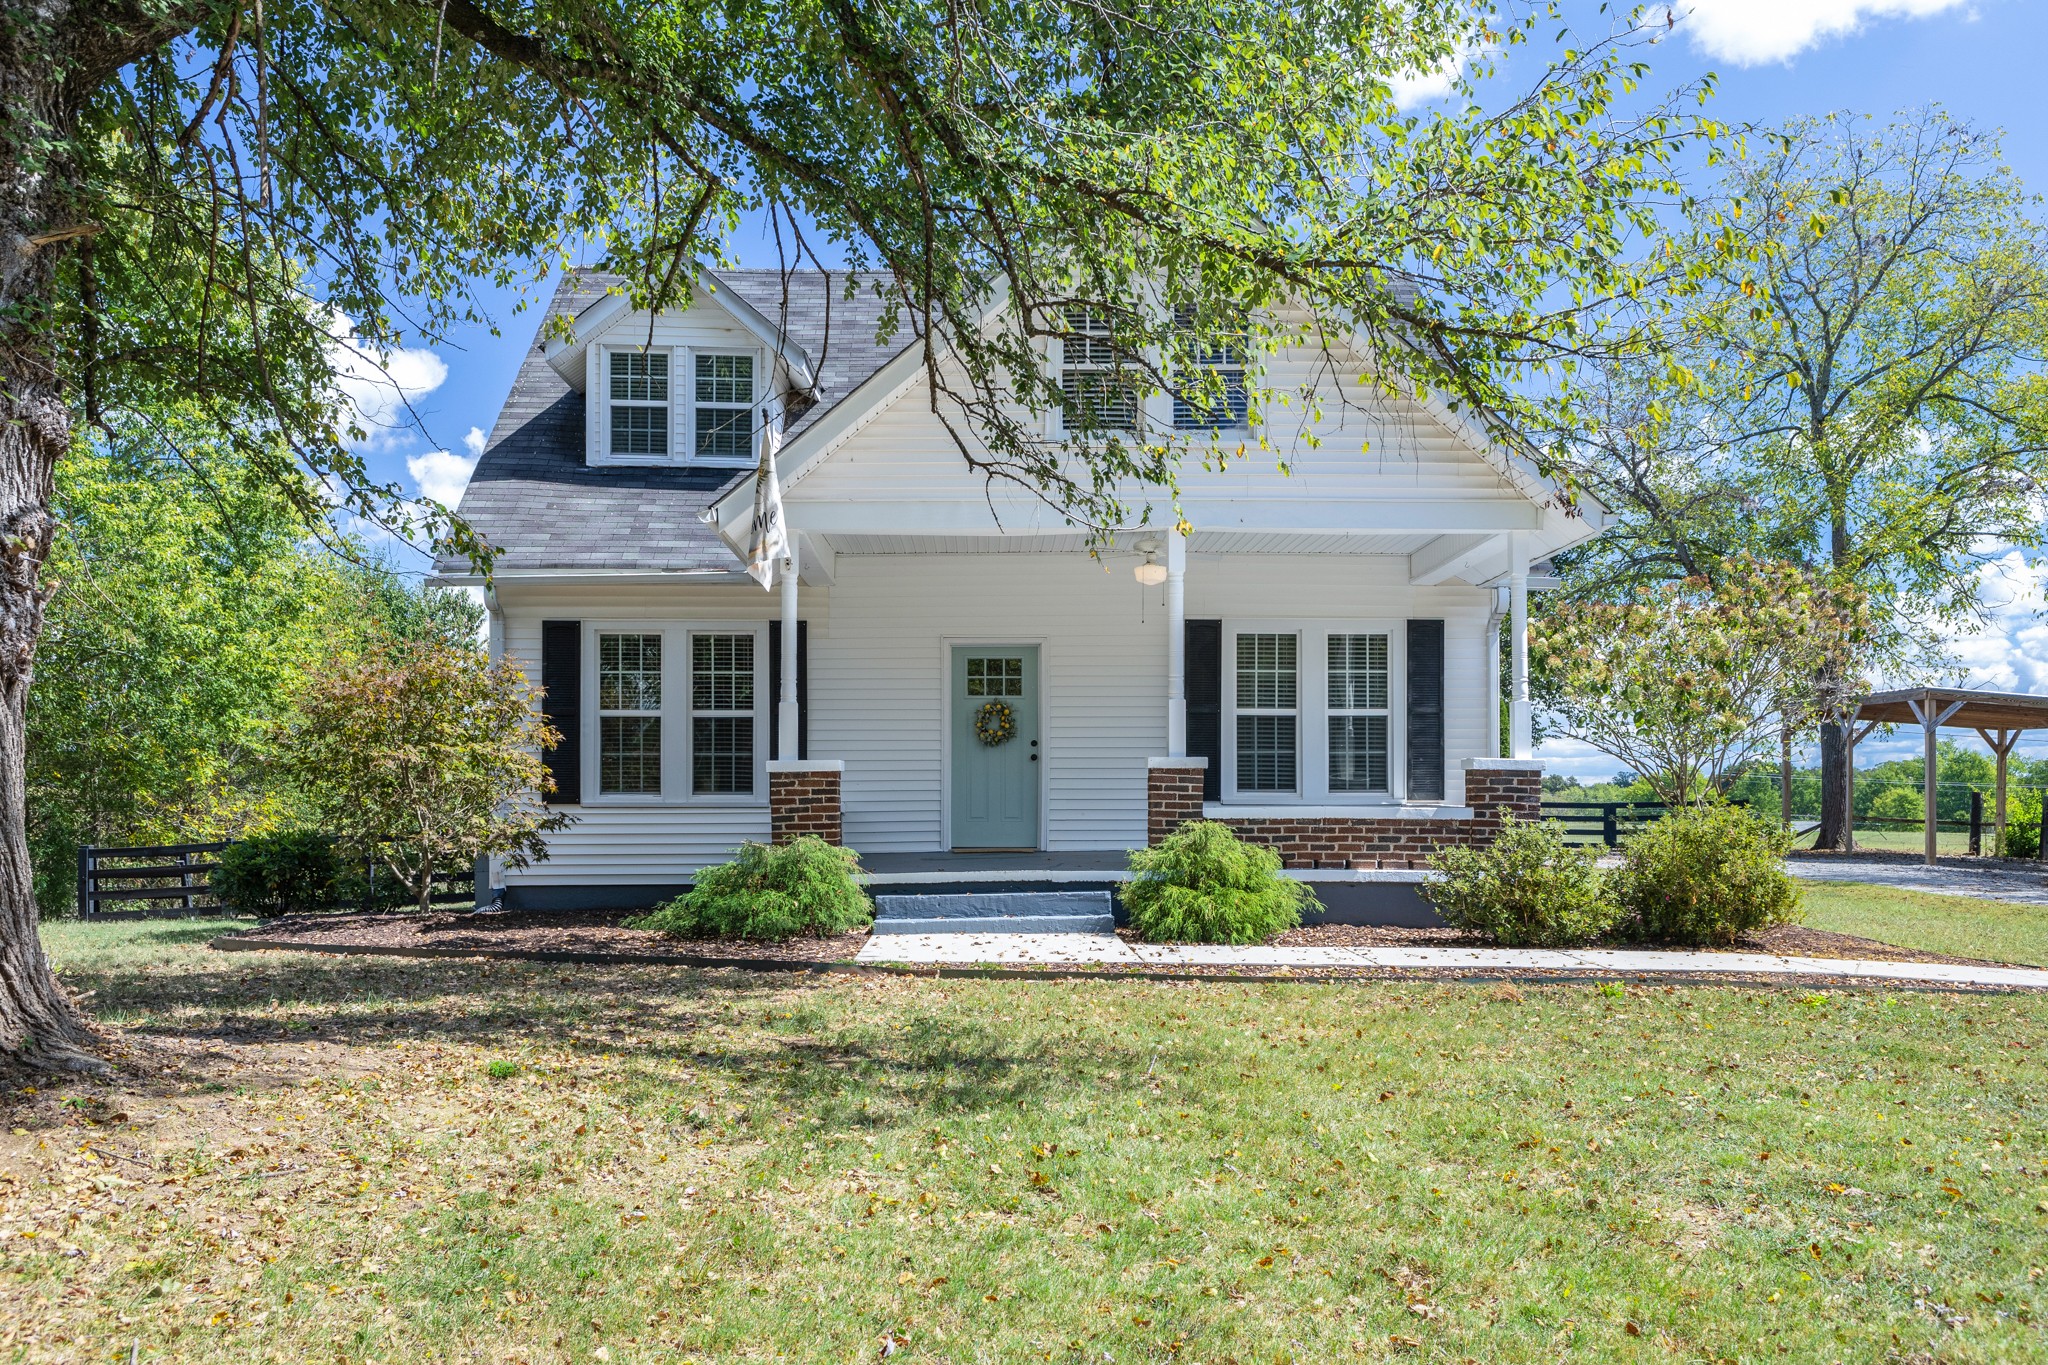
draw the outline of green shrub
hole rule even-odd
[[[1475,847],[1451,846],[1440,850],[1430,861],[1437,876],[1423,884],[1423,893],[1440,916],[1451,926],[1487,935],[1506,946],[1556,947],[1584,943],[1600,937],[1619,922],[1622,912],[1612,897],[1593,850],[1566,844],[1562,827],[1552,822],[1520,822],[1503,810],[1501,831],[1493,843]]]
[[[1747,932],[1797,920],[1800,902],[1799,888],[1783,867],[1792,839],[1777,823],[1735,806],[1715,805],[1673,812],[1625,842],[1622,865],[1613,876],[1614,893],[1630,920],[1628,928],[1640,937],[1694,944],[1730,944]]]
[[[848,932],[872,922],[872,908],[860,884],[857,854],[810,835],[786,845],[773,846],[749,841],[738,848],[734,862],[700,870],[692,890],[627,923],[631,927],[657,930],[679,938],[732,938],[780,941],[803,935],[826,937]]]
[[[2009,793],[2003,842],[1998,851],[2002,856],[2016,858],[2034,858],[2040,855],[2040,826],[2042,795],[2039,791],[2021,791]]]
[[[1308,886],[1280,875],[1281,859],[1272,849],[1240,840],[1228,826],[1217,822],[1188,821],[1157,846],[1131,852],[1129,866],[1134,876],[1121,893],[1132,927],[1144,940],[1247,944],[1259,942],[1299,926],[1302,910],[1317,904]]]
[[[267,918],[323,910],[335,905],[341,872],[331,838],[319,832],[302,830],[250,836],[228,845],[221,853],[210,880],[217,898],[230,909]]]

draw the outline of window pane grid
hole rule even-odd
[[[701,403],[752,405],[754,393],[753,357],[748,355],[700,355],[695,358],[696,400]]]
[[[661,745],[659,717],[605,716],[600,718],[599,791],[604,794],[655,795],[660,793]]]
[[[1297,786],[1297,719],[1291,715],[1239,715],[1237,722],[1237,786],[1241,791],[1292,792]]]
[[[692,788],[696,794],[750,794],[755,787],[755,635],[750,634],[696,634],[691,637],[691,750]]]
[[[1184,392],[1174,398],[1174,424],[1177,429],[1234,428],[1248,426],[1249,407],[1245,363],[1246,350],[1242,337],[1227,334],[1205,337],[1193,336],[1198,321],[1194,308],[1184,306],[1176,310],[1175,323],[1188,341],[1186,363],[1207,374],[1188,374]]]
[[[1023,696],[1023,659],[1014,657],[995,657],[991,658],[969,658],[966,663],[966,690],[968,696]]]
[[[724,459],[750,459],[753,453],[752,413],[750,409],[700,408],[695,415],[696,436],[695,447],[698,455]]]
[[[694,711],[752,712],[754,698],[754,637],[750,635],[696,635],[692,641],[692,706]]]
[[[1388,636],[1381,634],[1333,635],[1328,640],[1328,704],[1334,710],[1385,710],[1388,705]]]
[[[745,794],[753,791],[754,751],[754,725],[751,717],[698,717],[693,720],[693,787],[698,794]]]
[[[668,454],[668,409],[664,406],[639,406],[616,404],[611,408],[612,449],[615,454]]]
[[[599,636],[599,707],[601,711],[659,711],[661,703],[661,636],[657,634],[605,634]]]
[[[1384,792],[1389,790],[1388,719],[1385,715],[1333,716],[1330,720],[1329,784],[1332,792]]]
[[[1237,705],[1246,709],[1293,709],[1297,703],[1297,636],[1291,634],[1242,634],[1237,637]]]
[[[1112,338],[1113,328],[1109,313],[1095,309],[1075,309],[1065,315],[1070,335],[1062,339],[1061,384],[1065,424],[1069,429],[1136,430],[1140,406],[1133,376],[1124,372]]]
[[[610,396],[615,401],[648,402],[666,403],[668,399],[669,357],[664,353],[611,353]]]

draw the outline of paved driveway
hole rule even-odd
[[[1932,868],[1909,856],[1861,855],[1796,855],[1788,860],[1788,869],[1793,875],[1808,879],[1853,882],[1934,893],[2048,906],[2048,864],[2024,860],[1944,859]]]

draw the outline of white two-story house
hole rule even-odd
[[[1103,873],[1186,818],[1217,818],[1277,847],[1333,908],[1416,878],[1410,863],[1442,843],[1488,838],[1503,804],[1531,814],[1538,789],[1523,702],[1502,730],[1502,639],[1519,639],[1531,566],[1600,532],[1607,514],[1432,403],[1326,404],[1316,439],[1208,472],[1188,462],[1180,493],[1187,526],[1129,526],[1104,553],[1037,499],[971,472],[932,406],[921,349],[905,335],[878,344],[874,292],[813,273],[785,282],[778,272],[706,272],[689,307],[648,317],[595,272],[573,272],[561,284],[460,504],[460,514],[500,552],[487,592],[491,648],[525,665],[564,741],[547,759],[574,826],[552,838],[548,860],[492,879],[508,907],[629,906],[669,894],[741,843],[815,831],[854,847],[884,879],[1067,878]],[[777,460],[794,563],[770,593],[744,574],[764,407],[802,395]],[[1197,427],[1235,448],[1239,410],[1192,413],[1163,394],[1127,415],[1133,426]],[[1363,356],[1279,353],[1258,380],[1270,392],[1365,364]],[[445,562],[446,579],[482,583],[462,562]]]

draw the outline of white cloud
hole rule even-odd
[[[406,465],[421,495],[451,507],[457,504],[477,463],[477,457],[459,455],[447,450],[437,450],[406,458]]]
[[[1402,72],[1389,77],[1387,81],[1397,108],[1404,111],[1449,95],[1467,60],[1467,54],[1461,51],[1453,54],[1427,72]]]
[[[463,443],[471,457],[479,457],[483,453],[488,439],[485,433],[480,427],[472,426],[463,438]]]
[[[400,347],[385,349],[360,343],[348,318],[336,314],[329,356],[339,391],[366,435],[363,444],[370,449],[384,449],[407,442],[415,432],[408,405],[439,388],[448,378],[447,365],[432,349]]]
[[[1677,3],[1667,7],[1695,45],[1711,56],[1745,66],[1784,61],[1821,42],[1853,33],[1871,19],[1920,18],[1963,7],[1968,0],[1692,0],[1692,4]]]

